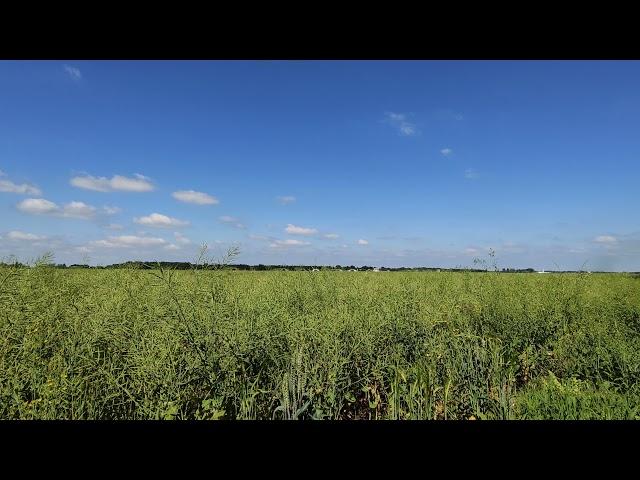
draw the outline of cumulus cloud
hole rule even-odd
[[[226,215],[218,217],[218,219],[221,223],[229,225],[239,229],[244,229],[245,225],[240,222],[238,218]]]
[[[59,206],[50,201],[43,199],[37,199],[29,198],[19,203],[17,207],[22,212],[30,214],[50,214],[55,212],[59,210]]]
[[[452,154],[453,152],[453,150],[449,148],[444,148],[440,150],[440,153],[444,156],[448,156]]]
[[[95,214],[96,208],[81,202],[72,201],[63,207],[61,215],[65,217],[79,218],[84,219],[92,218]]]
[[[10,240],[29,241],[33,241],[42,240],[46,239],[46,237],[20,231],[11,231],[7,234],[6,238]]]
[[[81,71],[77,68],[69,65],[64,65],[64,71],[75,81],[79,81],[82,79],[82,75]]]
[[[214,205],[219,203],[219,200],[215,197],[203,192],[199,192],[192,190],[184,190],[182,191],[177,191],[172,193],[173,197],[178,200],[185,203],[190,203],[200,205]]]
[[[133,178],[119,175],[115,175],[110,179],[103,177],[94,177],[90,175],[85,175],[73,177],[70,182],[74,187],[90,190],[104,192],[120,191],[141,192],[146,192],[154,190],[154,186],[151,182],[149,178],[139,174],[135,174]]]
[[[317,234],[318,230],[314,228],[310,228],[302,227],[290,224],[289,223],[285,229],[286,233],[294,235],[300,235],[309,236]]]
[[[167,250],[180,250],[180,247],[177,245],[173,244],[169,244],[164,247]]]
[[[330,233],[328,234],[324,234],[323,237],[329,239],[335,239],[339,238],[339,235],[334,233]]]
[[[165,239],[154,237],[144,237],[132,235],[124,235],[120,236],[111,236],[106,239],[88,242],[90,247],[119,248],[146,247],[163,246],[167,244]]]
[[[288,239],[284,240],[275,240],[272,244],[271,242],[270,247],[275,248],[287,247],[294,246],[301,246],[310,245],[310,242],[292,239]]]
[[[189,222],[181,220],[161,214],[157,213],[152,213],[151,215],[142,217],[138,217],[134,218],[134,222],[138,224],[152,227],[169,228],[181,227],[189,225]]]
[[[86,204],[82,202],[73,201],[61,207],[55,203],[45,199],[40,198],[38,199],[30,198],[24,200],[17,205],[18,210],[24,213],[38,215],[48,215],[62,217],[85,219],[90,219],[94,217],[97,211],[95,207]]]
[[[397,129],[400,135],[405,136],[412,136],[418,133],[416,126],[412,123],[407,120],[407,115],[400,113],[386,112],[386,119],[388,123],[389,123]]]
[[[358,245],[362,245],[364,246],[369,244],[368,240],[364,239],[359,239],[357,242]]]
[[[277,199],[280,204],[285,205],[293,203],[297,200],[296,199],[294,196],[278,196]]]
[[[42,191],[37,187],[33,185],[27,184],[16,184],[8,179],[4,179],[0,178],[0,192],[13,193],[40,196]],[[0,177],[6,177],[6,174],[0,170]]]

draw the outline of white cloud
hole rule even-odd
[[[479,253],[479,249],[473,247],[469,247],[464,250],[464,253],[468,255],[472,255],[477,254]]]
[[[172,228],[177,227],[188,226],[190,222],[181,220],[161,214],[157,213],[152,213],[151,215],[143,217],[134,218],[134,222],[138,224],[153,227]]]
[[[58,205],[50,201],[43,199],[36,199],[30,198],[24,200],[18,204],[17,208],[21,211],[25,213],[32,214],[52,214],[58,211],[59,209]]]
[[[155,188],[148,177],[136,173],[133,178],[119,175],[115,175],[110,179],[103,177],[94,177],[90,175],[86,175],[73,177],[70,181],[71,185],[79,188],[96,191],[104,192],[119,191],[142,192],[152,191]]]
[[[396,128],[397,128],[400,135],[407,136],[412,136],[418,133],[416,126],[412,123],[407,120],[407,115],[405,114],[389,112],[386,112],[387,121]]]
[[[11,240],[30,241],[42,240],[46,239],[46,237],[24,232],[18,231],[11,231],[7,233],[7,238]]]
[[[617,238],[613,236],[609,235],[601,235],[594,238],[594,242],[607,245],[611,245],[617,243]]]
[[[358,245],[367,245],[369,244],[368,240],[364,239],[359,239],[357,242]]]
[[[121,210],[119,207],[105,206],[103,208],[104,213],[108,215],[113,215],[118,213],[122,211]]]
[[[72,201],[64,206],[61,212],[61,216],[66,217],[86,219],[92,218],[95,214],[96,208],[81,202]]]
[[[176,240],[176,243],[184,245],[187,245],[191,243],[191,240],[179,232],[174,232],[174,236]]]
[[[328,234],[324,234],[323,237],[329,239],[335,239],[339,238],[339,235],[334,233],[330,233]]]
[[[180,247],[174,244],[169,244],[164,247],[167,250],[180,250]]]
[[[163,239],[154,237],[143,237],[132,235],[125,235],[121,236],[111,236],[106,239],[93,241],[89,242],[89,246],[94,247],[117,248],[146,247],[151,247],[165,245],[168,243]]]
[[[293,196],[278,196],[277,199],[282,205],[286,205],[292,203],[294,203],[296,200],[297,199]]]
[[[444,148],[440,150],[440,153],[444,156],[448,156],[452,154],[453,152],[453,150],[449,148]]]
[[[48,215],[60,217],[86,219],[90,219],[95,216],[97,209],[82,202],[72,201],[61,207],[51,201],[44,199],[37,199],[31,198],[24,200],[17,205],[18,210],[24,213],[38,215]]]
[[[290,224],[289,223],[285,229],[286,233],[294,235],[300,235],[309,236],[317,234],[318,230],[314,228],[309,228],[297,226]]]
[[[77,68],[69,65],[64,65],[64,70],[72,79],[76,81],[80,81],[82,79],[82,75],[81,71]]]
[[[310,245],[310,242],[292,239],[287,239],[285,240],[275,240],[272,244],[271,242],[270,247],[275,248],[293,246],[301,246]]]
[[[214,205],[219,203],[218,199],[206,193],[194,191],[195,190],[186,190],[184,191],[177,191],[172,193],[173,197],[181,202],[190,203],[201,205]]]
[[[478,173],[476,170],[469,168],[467,169],[466,169],[464,174],[465,178],[470,179],[474,179],[478,177]]]
[[[39,188],[33,185],[27,184],[16,184],[9,180],[5,179],[0,179],[0,192],[23,194],[38,196],[40,196],[42,192]],[[0,171],[0,178],[7,175]]]
[[[245,225],[244,225],[240,222],[238,218],[230,216],[224,215],[225,216],[221,216],[217,219],[222,223],[227,224],[236,228],[243,229],[245,228]]]

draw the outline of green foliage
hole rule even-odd
[[[190,271],[179,271],[162,265],[116,269],[53,268],[51,256],[32,262],[30,269],[16,263],[0,265],[0,419],[446,419],[581,418],[639,418],[640,392],[640,283],[632,275],[614,274],[501,275],[493,264],[486,273],[458,272],[232,271],[227,257],[215,262],[202,258]]]

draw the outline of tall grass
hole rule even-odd
[[[575,274],[547,275],[450,272],[247,272],[200,268],[191,271],[143,270],[57,270],[43,262],[32,268],[0,267],[0,419],[503,419],[530,418],[640,418],[640,281],[624,274]]]

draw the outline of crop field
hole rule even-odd
[[[0,419],[445,419],[640,419],[640,279],[626,274],[515,274],[460,272],[315,272],[207,270],[180,271],[121,269],[88,270],[60,269],[42,265],[30,268],[0,267]]]

